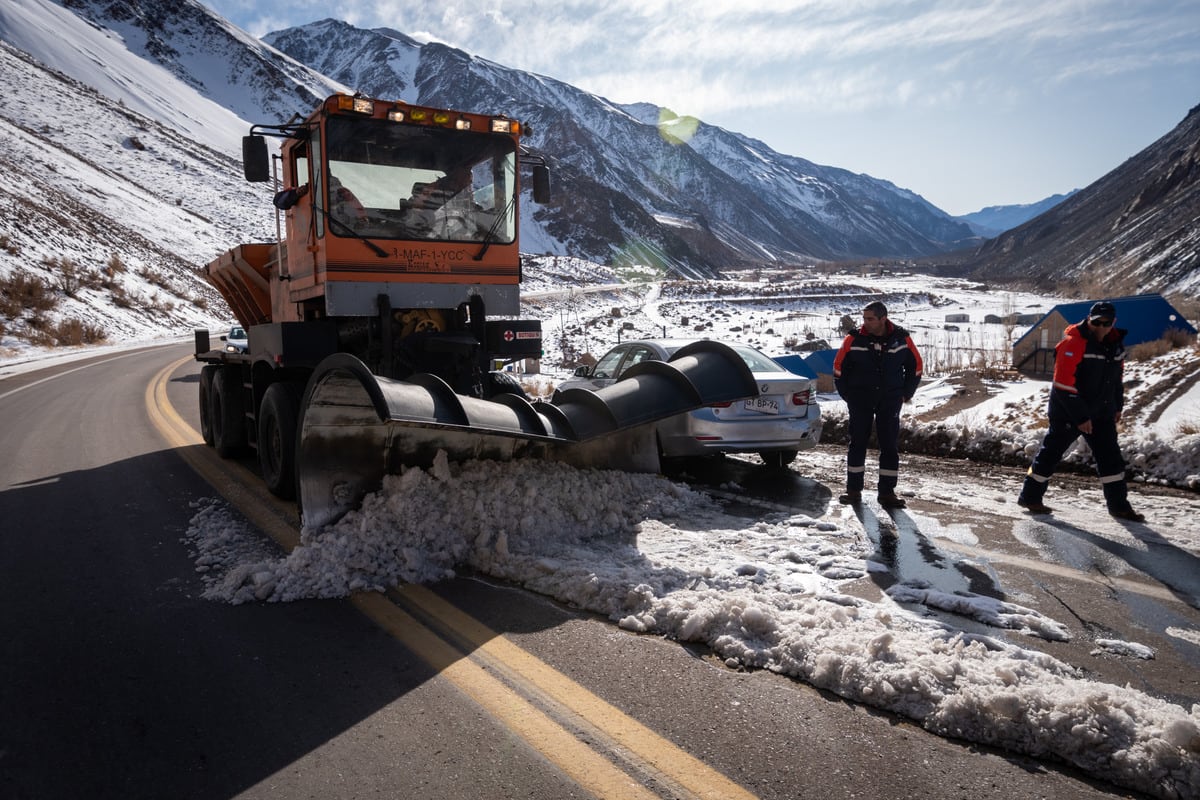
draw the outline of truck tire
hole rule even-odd
[[[212,428],[214,448],[222,458],[232,458],[241,454],[246,445],[244,422],[243,388],[236,368],[226,366],[218,369],[213,378],[210,407],[210,420]]]
[[[303,384],[291,382],[279,382],[269,386],[264,394],[258,417],[258,458],[262,477],[269,491],[286,500],[294,499],[296,492],[296,442],[299,411],[304,389]]]
[[[215,373],[221,368],[217,365],[209,364],[202,368],[199,380],[199,410],[201,434],[205,443],[211,447],[214,443],[211,410],[212,396],[212,386]]]
[[[518,379],[511,373],[500,371],[490,371],[488,375],[487,397],[491,398],[501,394],[512,394],[528,399],[527,394]]]
[[[798,451],[792,450],[776,450],[772,451],[760,451],[760,457],[768,468],[775,469],[785,469],[794,461],[798,454]]]

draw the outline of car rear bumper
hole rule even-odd
[[[696,415],[683,415],[658,425],[659,442],[663,457],[681,457],[700,456],[721,453],[755,453],[767,451],[788,450],[800,451],[814,447],[819,441],[822,427],[819,412],[814,407],[806,417],[783,419],[765,416],[761,419],[743,419],[725,422],[698,419]]]

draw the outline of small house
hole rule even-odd
[[[1083,320],[1096,300],[1086,300],[1057,305],[1035,322],[1027,333],[1013,344],[1013,368],[1027,375],[1049,377],[1053,372],[1055,347],[1062,338],[1067,327]],[[1170,331],[1177,330],[1195,338],[1197,330],[1160,294],[1145,294],[1108,300],[1117,308],[1117,327],[1127,330],[1125,345],[1131,346],[1160,339]]]
[[[970,323],[970,318],[969,314],[963,313],[954,313],[945,315],[945,323]]]
[[[1019,325],[1034,325],[1042,318],[1042,314],[1023,314],[1015,312],[1002,316],[995,314],[986,314],[983,321],[988,324]]]

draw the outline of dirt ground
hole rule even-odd
[[[990,396],[985,382],[976,370],[967,370],[958,375],[953,379],[957,386],[955,394],[945,402],[937,407],[915,417],[918,422],[935,422],[949,417],[980,404],[987,400]]]

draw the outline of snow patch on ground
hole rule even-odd
[[[304,530],[300,546],[287,555],[265,553],[260,535],[218,503],[201,503],[187,536],[211,599],[234,603],[342,596],[355,591],[384,589],[397,583],[437,581],[471,569],[607,617],[625,629],[706,645],[729,666],[768,669],[863,703],[910,717],[933,732],[1038,756],[1059,758],[1111,782],[1164,797],[1187,797],[1200,782],[1200,705],[1189,710],[1131,689],[1088,680],[1073,667],[1042,653],[987,636],[965,633],[904,609],[897,602],[917,602],[967,615],[988,624],[1053,639],[1067,636],[1065,626],[1030,609],[978,595],[938,593],[913,585],[898,585],[877,603],[845,593],[841,587],[873,570],[867,538],[847,521],[783,513],[754,521],[729,515],[709,497],[665,478],[534,462],[450,464],[441,458],[430,470],[412,469],[386,479],[384,487],[337,523],[321,531]],[[1104,641],[1096,644],[1118,657],[1146,658],[1145,649],[1135,643]]]

